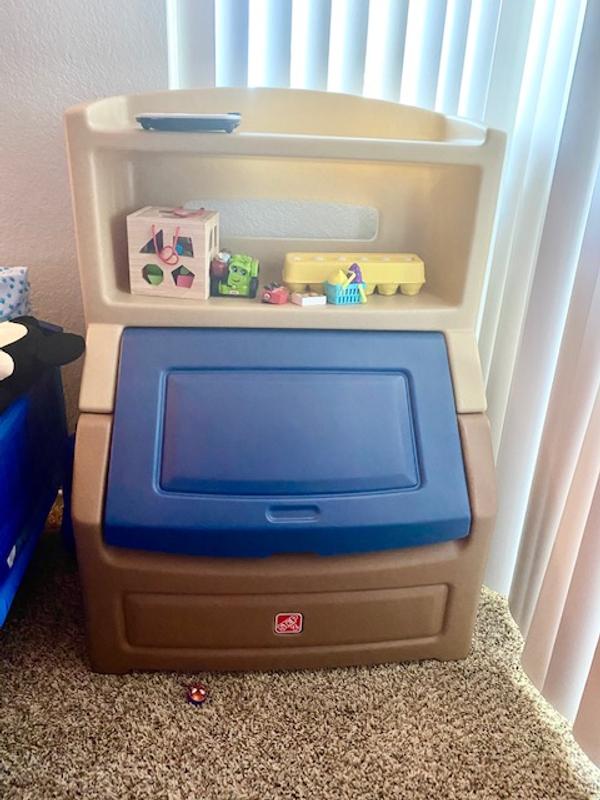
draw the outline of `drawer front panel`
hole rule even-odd
[[[344,645],[432,637],[442,631],[448,591],[446,584],[355,592],[318,593],[287,595],[211,595],[128,594],[125,599],[125,615],[128,642],[133,646],[184,649],[225,649]],[[278,623],[285,632],[285,618],[289,615],[300,615],[300,622],[284,633],[274,632]]]

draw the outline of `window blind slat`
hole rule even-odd
[[[171,88],[185,88],[203,86],[214,86],[215,80],[215,0],[167,0],[167,15],[169,50],[169,84]]]
[[[473,0],[463,70],[463,77],[458,108],[458,115],[478,120],[483,118],[488,92],[497,32],[500,8],[500,0]]]
[[[555,554],[548,567],[547,580],[559,596],[552,604],[555,612],[562,606],[562,612],[548,663],[543,689],[545,698],[564,716],[571,722],[575,719],[597,645],[600,628],[600,541],[600,485],[597,474],[596,489],[580,543],[577,535],[570,536],[571,551],[566,553],[561,549],[560,566],[556,564],[557,558]],[[563,568],[568,565],[570,581],[566,589]],[[569,675],[569,680],[565,682],[565,675]],[[552,577],[558,578],[551,584]],[[598,438],[593,442],[598,445]],[[547,621],[546,628],[550,627]]]
[[[411,0],[409,6],[407,36],[407,42],[405,51],[401,99],[403,103],[429,108],[433,108],[435,104],[446,14],[446,0]]]
[[[216,0],[215,18],[216,38],[216,85],[221,86],[246,86],[248,78],[248,31],[249,9],[248,0]]]
[[[248,76],[248,86],[288,87],[290,79],[292,0],[250,0],[249,11]]]
[[[332,0],[331,13],[331,31],[330,36],[328,90],[360,94],[363,86],[369,9],[369,0]]]
[[[317,90],[327,90],[331,9],[331,0],[294,0],[292,20],[291,71],[290,85],[294,88],[303,88]]]
[[[471,8],[471,0],[448,0],[446,18],[440,62],[440,68],[435,109],[451,115],[457,115],[461,87]]]
[[[409,0],[379,0],[370,4],[363,93],[367,96],[395,101],[399,100],[400,95],[408,16]]]
[[[492,127],[511,132],[514,125],[532,21],[535,0],[502,0],[499,18],[497,37],[485,115],[486,122]]]

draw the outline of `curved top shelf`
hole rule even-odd
[[[252,89],[222,88],[159,92],[106,98],[71,108],[67,113],[70,123],[77,122],[111,146],[154,150],[221,149],[226,152],[252,151],[253,143],[299,142],[303,148],[307,141],[320,142],[347,140],[355,143],[369,141],[392,145],[412,143],[477,147],[485,143],[489,131],[483,125],[434,112],[390,102],[342,94],[309,91],[260,88]],[[232,111],[241,112],[241,125],[234,134],[168,133],[142,131],[135,120],[139,113],[224,113]]]
[[[504,134],[477,123],[395,103],[349,95],[301,90],[214,88],[120,96],[93,101],[70,109],[65,115],[82,285],[88,323],[116,325],[306,327],[444,330],[471,331],[475,325],[488,253],[504,149]],[[191,198],[204,202],[224,200],[297,201],[315,204],[315,214],[323,203],[375,209],[378,221],[376,233],[359,247],[372,252],[418,252],[426,264],[427,283],[418,297],[371,297],[367,306],[352,310],[331,308],[317,310],[267,307],[260,303],[214,298],[199,302],[130,294],[126,215],[146,205],[180,205]],[[221,114],[239,111],[242,123],[234,133],[167,132],[141,129],[135,117],[143,113]],[[223,235],[223,246],[253,254],[260,262],[262,283],[280,279],[285,252],[301,247],[293,237]],[[341,238],[333,223],[327,228],[331,235],[302,239],[302,250],[357,251],[357,240]],[[268,213],[279,214],[276,204]]]

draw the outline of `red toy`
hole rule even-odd
[[[228,271],[228,265],[231,258],[231,252],[224,250],[221,251],[212,259],[210,269],[210,274],[213,279],[226,279]]]
[[[289,298],[289,290],[284,286],[276,282],[272,282],[264,287],[262,295],[262,302],[273,304],[284,304],[288,302]]]
[[[191,684],[187,687],[187,692],[186,696],[189,703],[195,706],[200,706],[204,704],[208,698],[208,690],[202,683],[197,683]]]

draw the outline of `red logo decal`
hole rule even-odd
[[[281,635],[292,634],[298,634],[302,632],[303,628],[303,614],[299,612],[289,612],[285,613],[280,613],[276,614],[274,622],[274,632]]]

